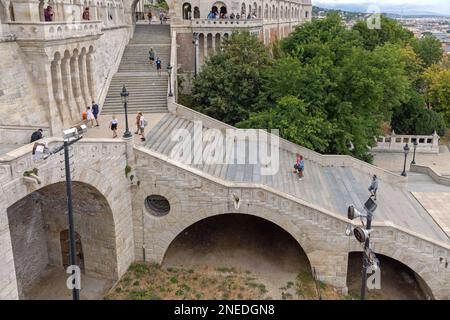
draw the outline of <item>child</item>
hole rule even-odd
[[[110,123],[110,128],[113,132],[113,138],[116,138],[117,136],[117,130],[118,122],[115,115],[114,116],[113,114],[112,119]]]
[[[90,122],[90,126],[93,127],[94,125],[94,116],[92,111],[90,107],[87,107],[87,121]]]

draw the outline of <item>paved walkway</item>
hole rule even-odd
[[[415,160],[417,165],[421,165],[433,168],[437,172],[445,176],[450,176],[450,153],[446,152],[447,153],[432,154],[416,153],[416,158]],[[386,169],[390,171],[399,173],[403,171],[404,155],[401,153],[374,153],[374,163],[375,165]],[[410,153],[407,158],[407,170],[409,170],[409,166],[414,156]],[[443,147],[441,150],[445,150]]]
[[[450,192],[411,192],[414,196],[441,227],[446,234],[450,237]]]

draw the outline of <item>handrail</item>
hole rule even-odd
[[[444,176],[437,172],[432,168],[431,167],[414,164],[410,164],[410,172],[413,172],[425,174],[429,176],[432,180],[439,184],[450,186],[450,177],[448,177]]]

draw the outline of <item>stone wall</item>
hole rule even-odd
[[[32,132],[39,128],[47,129],[50,125],[45,107],[40,104],[31,77],[26,68],[27,62],[18,45],[16,42],[0,42],[0,57],[2,57],[0,71],[0,143],[24,143],[29,141]]]
[[[16,270],[16,277],[21,280],[17,282],[18,285],[19,297],[23,298],[28,290],[38,282],[40,276],[48,263],[48,256],[45,229],[45,223],[39,202],[39,196],[36,194],[23,199],[16,203],[8,209],[8,216]]]
[[[109,221],[102,216],[86,225],[86,233],[81,232],[87,241],[96,242],[101,248],[99,254],[95,250],[84,252],[97,262],[91,265],[91,271],[104,276],[105,267],[116,271],[112,273],[111,279],[116,280],[125,273],[129,265],[134,259],[134,246],[131,208],[130,183],[125,176],[125,167],[127,163],[126,148],[126,142],[110,139],[85,139],[74,145],[71,152],[75,155],[70,159],[73,163],[73,180],[89,185],[97,190],[105,199],[112,212]],[[0,299],[15,299],[19,298],[18,291],[14,257],[8,218],[7,209],[26,196],[34,192],[64,180],[64,176],[61,171],[61,156],[55,155],[44,161],[35,161],[31,154],[32,145],[27,145],[0,157]],[[24,180],[23,172],[36,167],[42,184],[34,184]],[[52,138],[48,140],[50,147],[60,144],[60,140]],[[104,261],[100,261],[96,258],[102,258],[109,257],[105,266]],[[90,213],[96,216],[97,212],[94,205]],[[104,226],[110,226],[111,231],[105,232]],[[115,253],[111,256],[113,247],[115,247]],[[61,219],[61,225],[66,223]],[[53,216],[57,213],[49,213]],[[51,206],[51,202],[46,207]]]

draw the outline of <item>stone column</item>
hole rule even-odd
[[[62,63],[62,59],[54,60],[55,72],[55,77],[54,82],[56,95],[55,98],[56,104],[59,109],[59,113],[61,117],[62,123],[65,126],[70,125],[71,121],[70,120],[70,108],[64,98],[63,80],[61,67]]]
[[[71,71],[73,90],[74,95],[76,103],[78,107],[77,111],[79,115],[80,114],[85,110],[87,106],[85,105],[83,100],[82,98],[81,85],[80,78],[79,61],[78,63],[79,58],[78,55],[74,55],[71,60]]]
[[[212,52],[215,53],[216,53],[216,34],[212,34]]]
[[[91,100],[98,102],[97,92],[96,88],[95,75],[95,68],[94,57],[92,52],[91,52],[87,54],[86,63],[87,61],[87,72],[88,86],[90,94]]]
[[[92,101],[91,98],[89,90],[88,82],[87,67],[86,62],[87,64],[86,53],[80,54],[79,61],[80,79],[83,98],[86,106],[90,106]]]
[[[77,107],[73,93],[73,89],[71,72],[70,63],[70,57],[67,57],[62,60],[62,78],[64,85],[63,87],[66,103],[73,121],[81,119],[81,114],[78,113]]]
[[[208,34],[204,34],[203,40],[204,44],[203,51],[204,49],[203,64],[206,62],[208,55]]]

